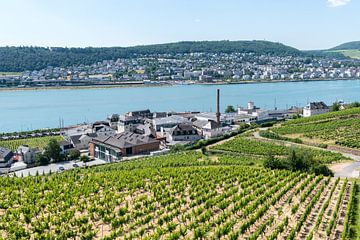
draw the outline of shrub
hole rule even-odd
[[[80,157],[80,151],[76,149],[72,149],[69,153],[68,157],[69,157],[70,160],[72,160],[76,159]]]

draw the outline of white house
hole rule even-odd
[[[181,141],[190,142],[195,141],[201,139],[201,138],[200,134],[199,136],[196,129],[190,124],[178,124],[178,125],[170,129],[167,139],[170,142],[177,141]]]
[[[211,120],[207,121],[202,120],[198,120],[193,123],[195,128],[197,129],[199,133],[204,139],[208,139],[216,137],[221,136],[230,131],[231,131],[231,127],[227,126],[221,127],[223,126],[219,125],[216,121]]]
[[[28,164],[30,164],[35,163],[36,157],[36,156],[39,151],[38,149],[31,148],[28,146],[22,145],[24,146],[19,146],[16,152],[17,155],[20,156],[21,159],[20,160]]]
[[[308,117],[320,114],[326,113],[330,111],[330,108],[323,102],[312,102],[308,104],[303,108],[303,117]]]

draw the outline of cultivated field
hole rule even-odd
[[[333,52],[337,52],[341,53],[345,56],[356,59],[360,59],[360,50],[352,49],[354,50],[345,50],[331,51]]]
[[[360,149],[360,108],[354,108],[346,110],[319,115],[307,118],[301,118],[281,124],[281,126],[277,128],[273,128],[272,131],[282,135],[295,136],[306,139],[310,141],[320,142],[348,147],[349,148]]]
[[[340,153],[336,153],[318,149],[314,149],[306,146],[302,147],[291,147],[284,144],[277,144],[270,142],[265,142],[246,137],[240,135],[231,140],[224,143],[224,144],[212,146],[210,150],[220,150],[220,151],[236,153],[243,155],[252,156],[257,156],[261,157],[271,155],[284,156],[289,154],[290,150],[294,149],[298,152],[307,153],[312,155],[315,160],[321,163],[330,163],[338,161],[345,159]]]
[[[9,149],[13,151],[15,151],[19,146],[23,145],[27,145],[32,148],[37,148],[42,149],[48,144],[51,139],[55,139],[55,140],[59,141],[63,140],[63,137],[59,136],[48,136],[44,137],[37,137],[20,139],[12,140],[0,140],[0,147],[4,147]]]
[[[85,169],[43,176],[20,178],[0,178],[1,185],[0,194],[0,236],[4,239],[53,239],[97,239],[268,239],[338,239],[348,234],[352,191],[354,184],[350,181],[285,170],[270,170],[254,164],[254,158],[224,155],[206,156],[198,152],[186,152],[103,166],[91,169]]]

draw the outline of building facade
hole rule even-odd
[[[153,151],[158,151],[160,147],[160,142],[153,138],[130,132],[125,132],[113,136],[94,138],[89,144],[89,152],[92,157],[110,162],[114,161],[119,160],[123,157],[141,154],[148,154]]]
[[[312,102],[308,104],[303,108],[303,117],[308,117],[321,114],[326,113],[330,111],[330,108],[323,102]]]

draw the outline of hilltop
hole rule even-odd
[[[344,43],[328,50],[327,51],[327,52],[332,53],[340,53],[347,57],[353,58],[356,59],[360,59],[360,41],[352,41],[354,42],[350,42]]]
[[[83,64],[88,65],[105,60],[115,60],[119,58],[128,58],[139,55],[160,54],[167,54],[190,53],[198,52],[211,53],[231,53],[235,52],[274,55],[282,56],[287,55],[297,56],[304,54],[296,49],[280,43],[265,41],[201,41],[197,42],[193,41],[182,42],[128,47],[107,47],[95,48],[91,47],[83,48],[73,48],[53,47],[49,48],[41,47],[0,47],[0,72],[18,72],[28,70],[38,70],[43,69],[49,66],[58,67],[64,67]]]
[[[360,50],[360,41],[352,41],[354,42],[350,42],[344,43],[333,48],[329,49],[330,50],[336,50],[334,51],[339,50]]]

